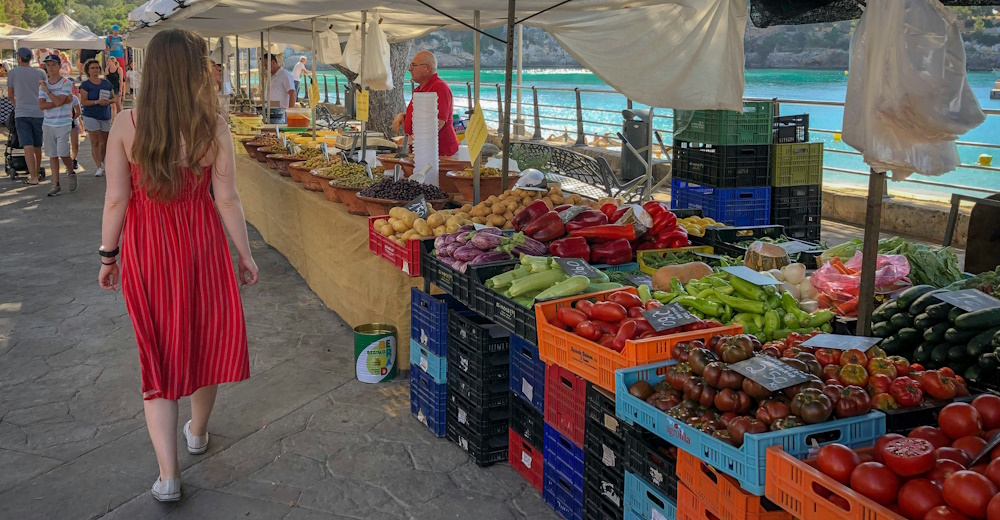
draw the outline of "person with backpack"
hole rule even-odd
[[[70,192],[77,189],[77,179],[72,165],[70,139],[72,124],[72,112],[73,82],[61,75],[61,57],[54,52],[43,59],[48,78],[39,82],[38,103],[44,114],[43,125],[43,143],[45,155],[49,157],[53,185],[47,195],[51,197],[56,196],[61,192],[59,162],[61,158],[67,169]]]
[[[14,106],[15,128],[20,145],[25,150],[25,160],[29,175],[27,185],[38,185],[42,154],[43,135],[42,130],[44,115],[39,105],[37,95],[40,82],[45,81],[46,75],[42,70],[31,66],[32,52],[29,48],[21,47],[16,52],[18,65],[9,71],[7,83],[8,98]]]

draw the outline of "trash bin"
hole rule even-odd
[[[650,114],[649,110],[626,109],[622,111],[623,117],[623,124],[622,133],[635,150],[639,151],[645,161],[650,161],[650,145],[649,136]],[[645,175],[646,169],[634,154],[623,145],[621,152],[621,177],[625,182]],[[642,150],[645,146],[646,150]]]

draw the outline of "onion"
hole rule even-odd
[[[794,285],[798,285],[802,283],[805,278],[806,272],[806,268],[804,264],[800,263],[793,263],[786,266],[781,270],[784,276],[785,281]]]

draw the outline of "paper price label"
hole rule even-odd
[[[730,365],[731,369],[753,380],[773,392],[808,381],[809,377],[804,373],[775,359],[765,355],[759,355],[743,361]]]
[[[467,424],[467,414],[464,410],[460,409],[458,409],[458,418],[459,422],[463,424]]]
[[[419,365],[424,372],[428,372],[428,362],[427,358],[422,357],[420,360]]]
[[[576,276],[581,275],[589,278],[600,277],[600,272],[584,260],[576,258],[566,258],[556,257],[555,260],[566,274],[568,276]]]
[[[422,193],[405,205],[404,208],[417,214],[419,218],[426,219],[432,211],[426,201],[425,197]]]
[[[701,320],[684,309],[681,305],[675,303],[671,303],[642,312],[643,317],[650,323],[654,330],[658,332],[682,326],[700,321]]]
[[[619,432],[619,424],[617,418],[609,415],[605,414],[603,423],[604,423],[605,428],[611,431],[615,432]]]
[[[521,461],[523,465],[527,468],[531,468],[532,461],[532,457],[526,453],[522,451]]]
[[[968,289],[964,290],[938,293],[934,295],[937,299],[951,304],[968,312],[972,312],[992,308],[1000,307],[1000,300],[980,291],[977,289]]]
[[[522,378],[522,386],[521,390],[524,397],[529,401],[533,400],[533,388],[531,384],[526,380]]]
[[[606,466],[614,469],[616,460],[615,455],[611,449],[607,445],[602,444],[602,463]]]
[[[477,102],[473,112],[470,117],[469,123],[466,129],[465,138],[471,158],[478,157],[487,138],[488,131],[482,109],[478,101]]]
[[[651,508],[651,514],[650,516],[651,520],[667,520],[664,515],[660,513],[655,509]]]

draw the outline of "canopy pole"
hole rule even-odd
[[[523,26],[519,24],[517,28],[517,111],[516,126],[517,130],[516,135],[521,136],[523,131],[524,126],[522,112],[522,89],[523,63]]]
[[[362,44],[361,55],[361,64],[359,68],[359,73],[357,79],[357,84],[359,87],[359,91],[363,91],[364,87],[362,83],[363,78],[365,57],[366,50],[367,10],[363,10],[361,24],[361,40]],[[361,148],[358,159],[360,163],[365,160],[366,148],[367,122],[361,120]],[[357,114],[357,96],[355,96],[355,114]]]
[[[269,117],[269,103],[265,101],[268,97],[264,91],[264,78],[263,71],[266,65],[264,61],[262,52],[265,48],[264,32],[260,32],[260,49],[258,53],[258,83],[261,95],[262,117],[266,124],[270,124]]]
[[[241,82],[240,71],[240,59],[239,36],[235,34],[235,55],[236,79],[237,93],[242,96]]]
[[[510,146],[510,135],[511,131],[510,124],[513,57],[514,29],[515,19],[515,0],[508,0],[508,7],[506,49],[505,82],[505,104],[503,108],[503,138],[502,181],[501,188],[504,192],[508,187],[509,160]]]
[[[862,269],[859,294],[857,327],[856,336],[869,336],[871,331],[871,316],[874,309],[875,299],[875,274],[877,263],[878,244],[881,225],[881,216],[886,174],[877,172],[872,168],[870,172],[864,235]]]
[[[474,63],[473,80],[475,101],[473,104],[474,109],[479,106],[480,88],[480,69],[481,65],[480,46],[480,10],[474,11],[474,26],[476,30],[473,34],[474,58]],[[480,200],[480,192],[481,148],[476,156],[471,158],[473,169],[473,204],[479,204]],[[466,139],[467,144],[468,146],[468,139]]]
[[[311,19],[311,38],[312,48],[311,53],[312,75],[311,82],[316,83],[316,43],[315,18]],[[318,103],[318,98],[314,104],[307,86],[307,99],[309,99],[309,104],[312,105],[311,117],[313,140],[315,143],[316,139],[316,112],[315,108]]]

